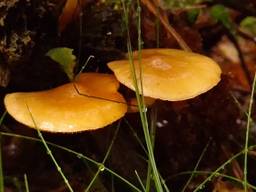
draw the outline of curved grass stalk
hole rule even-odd
[[[29,186],[27,176],[28,175],[24,174],[24,178],[25,190],[27,192],[29,192]]]
[[[214,172],[206,171],[186,171],[184,172],[180,172],[180,173],[173,176],[172,177],[172,178],[184,175],[189,175],[193,174],[200,175],[209,175],[213,173]],[[218,176],[234,181],[240,183],[242,186],[243,184],[243,180],[237,178],[232,176],[221,173],[217,173],[213,176],[218,177],[220,177]],[[252,185],[253,184],[248,183],[248,187],[249,187],[254,190],[256,190],[256,186]]]
[[[213,172],[200,184],[199,184],[195,190],[192,191],[195,192],[202,190],[207,182],[211,181],[216,175],[220,174],[219,172],[222,170],[235,159],[241,155],[245,153],[245,149],[241,151],[234,155],[220,166]],[[255,145],[248,147],[247,150],[248,151],[256,148],[256,145]]]
[[[248,191],[247,182],[247,168],[248,154],[248,150],[249,136],[251,121],[251,115],[253,102],[255,89],[256,79],[256,73],[254,76],[252,87],[250,99],[247,118],[246,134],[245,138],[244,155],[244,191],[246,192]]]
[[[158,13],[157,9],[156,9],[154,4],[149,0],[141,0],[154,15],[159,18],[160,21],[165,28],[168,32],[169,33],[173,36],[183,50],[188,51],[192,51],[191,49],[183,39],[169,23],[169,21],[164,17]]]
[[[60,174],[64,181],[70,192],[73,192],[73,190],[69,182],[64,173],[63,173],[61,168],[53,155],[49,147],[48,146],[48,145],[44,139],[43,135],[42,134],[38,128],[37,131],[37,132],[40,139],[41,139],[44,146],[46,150],[48,155],[49,155],[55,166],[57,170]]]
[[[4,179],[3,172],[2,157],[2,138],[0,135],[0,192],[4,192]],[[7,111],[6,111],[1,115],[0,122],[0,127],[7,113]]]
[[[48,146],[51,146],[57,149],[59,149],[63,151],[67,152],[76,156],[77,158],[86,160],[86,161],[90,162],[95,165],[99,167],[101,166],[101,163],[98,162],[86,156],[81,153],[75,151],[66,147],[61,146],[53,143],[51,142],[45,141]],[[134,191],[140,192],[142,191],[130,182],[110,169],[111,168],[105,167],[104,166],[104,170],[108,172],[119,179],[120,180],[127,184],[127,185],[131,187]],[[41,140],[37,138],[27,136],[11,133],[4,132],[0,132],[0,135],[11,137],[21,138],[22,139],[38,142],[42,143],[42,140]]]
[[[225,166],[231,162],[233,160],[242,154],[244,154],[244,169],[243,174],[244,172],[244,177],[243,181],[244,191],[247,192],[248,190],[247,172],[247,168],[248,154],[249,149],[255,148],[256,146],[248,146],[249,140],[249,134],[251,122],[251,114],[253,101],[255,89],[256,81],[256,75],[254,75],[254,78],[251,93],[248,111],[246,114],[247,118],[246,134],[245,139],[245,143],[244,150],[236,154],[224,163],[218,168],[209,176],[193,191],[195,192],[201,190],[207,182],[211,180],[214,176],[215,174],[219,174],[220,171],[225,168]]]
[[[38,128],[34,118],[33,119],[33,115],[29,108],[29,107],[26,103],[27,108],[32,120],[35,127],[37,131],[38,135],[42,142],[42,143],[44,146],[48,155],[49,155],[55,166],[57,170],[60,174],[64,181],[67,187],[70,192],[74,192],[69,182],[58,163],[52,153],[42,134]]]
[[[109,156],[110,153],[115,140],[116,140],[117,134],[119,130],[121,121],[119,121],[117,128],[115,131],[114,135],[109,146],[104,158],[101,164],[101,166],[98,166],[98,169],[93,178],[90,182],[85,191],[85,192],[89,192],[90,189],[93,184],[98,176],[103,170],[104,172],[105,166],[106,165],[104,165],[106,161]]]
[[[192,173],[184,186],[182,190],[182,192],[185,192],[186,189],[193,178],[198,167],[203,157],[206,152],[206,151],[208,148],[211,141],[210,139],[207,144],[204,148],[196,164]]]
[[[142,96],[139,94],[143,92],[143,90],[139,88],[135,68],[133,60],[132,48],[130,35],[129,30],[129,25],[128,21],[129,21],[128,11],[125,3],[124,0],[121,0],[122,5],[123,7],[125,24],[127,31],[127,45],[128,55],[133,82],[135,88],[135,92],[138,104],[141,121],[144,134],[147,148],[150,165],[152,169],[153,177],[155,184],[156,190],[159,192],[163,192],[163,188],[161,183],[159,174],[156,165],[153,151],[152,144],[148,127],[148,123],[145,104],[144,105],[143,94]],[[138,41],[139,55],[138,59],[140,65],[141,59],[141,43],[142,41],[140,35],[140,28],[138,28],[138,37],[139,35]],[[138,3],[138,10],[140,10],[140,7]],[[143,82],[139,82],[141,87],[142,83]],[[137,16],[140,17],[140,14]],[[140,74],[141,76],[141,72],[140,70]]]
[[[3,170],[2,155],[2,138],[0,135],[0,192],[4,192],[4,181]]]
[[[141,178],[138,173],[136,169],[135,171],[135,174],[139,183],[141,186],[143,190],[143,192],[146,192],[146,189],[141,179]]]
[[[157,110],[153,108],[150,115],[151,120],[150,127],[150,133],[152,145],[153,150],[154,149],[155,139],[156,128],[157,114]],[[151,179],[152,169],[149,161],[148,164],[147,176],[146,185],[146,192],[149,192],[150,191],[151,183]],[[161,180],[161,177],[160,178]]]

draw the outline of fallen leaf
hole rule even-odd
[[[58,47],[60,48],[56,48],[49,50],[46,54],[46,56],[48,56],[53,60],[59,64],[60,64],[64,71],[66,73],[70,80],[72,80],[74,76],[73,70],[75,65],[76,56],[74,55],[73,54],[73,49],[68,48],[64,47]]]

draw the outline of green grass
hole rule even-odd
[[[85,191],[85,192],[89,192],[89,191],[91,187],[95,181],[99,174],[105,170],[105,164],[109,156],[113,145],[115,140],[116,140],[117,134],[119,130],[121,122],[120,120],[117,127],[117,129],[115,131],[114,135],[108,148],[104,158],[102,162],[101,161],[101,166],[98,166],[98,169],[94,176],[87,187]]]
[[[0,192],[4,192],[4,178],[3,169],[2,154],[2,138],[0,135]]]
[[[104,164],[109,154],[114,141],[115,135],[109,147],[103,162],[99,163],[87,157],[80,153],[78,153],[70,149],[45,141],[41,134],[39,130],[39,135],[40,139],[18,135],[10,133],[1,132],[0,135],[3,136],[9,136],[21,138],[39,142],[43,143],[45,148],[47,149],[48,153],[52,154],[50,151],[49,146],[54,147],[72,154],[79,158],[90,162],[98,166],[98,172],[96,173],[94,178],[96,178],[100,172],[107,171],[111,173],[111,174],[124,182],[129,186],[135,191],[147,191],[150,187],[146,189],[140,177],[139,176],[139,172],[135,174],[140,178],[141,188],[143,189],[139,189],[127,180],[123,178],[113,171],[105,166]],[[226,166],[230,164],[234,160],[239,157],[243,155],[247,155],[248,151],[256,149],[256,145],[252,146],[248,146],[245,142],[245,149],[234,155],[215,170],[215,171],[211,172],[201,171],[197,171],[197,168],[207,148],[207,145],[204,149],[193,171],[191,172],[185,172],[178,174],[181,175],[186,174],[190,174],[190,178],[184,186],[183,191],[188,184],[192,177],[197,175],[204,174],[210,175],[193,191],[199,191],[203,189],[207,183],[212,180],[216,177],[221,177],[229,179],[237,182],[241,184],[245,184],[245,180],[243,181],[228,175],[222,173]],[[253,99],[254,88],[251,93],[250,102],[247,117],[247,127],[246,136],[248,142],[249,135],[249,131],[251,115],[252,106],[253,102],[252,97]],[[151,119],[151,131],[150,140],[153,141],[154,134],[152,134],[155,129],[154,124],[155,126],[157,112],[152,110]],[[246,186],[251,188],[255,190],[256,187],[246,181]],[[160,179],[165,191],[170,191],[163,183],[161,176],[159,175]],[[28,187],[27,180],[24,175],[25,185],[28,192]],[[4,117],[6,113],[0,118],[0,126],[3,121]],[[137,135],[138,142],[144,146]],[[59,170],[57,165],[56,165],[58,171],[62,172],[60,168]],[[255,77],[254,81],[253,88],[255,85]],[[53,156],[51,158],[54,163]],[[154,148],[153,143],[152,144],[152,148]],[[93,183],[94,179],[90,182]]]
[[[52,153],[52,152],[49,147],[43,136],[41,132],[38,128],[32,113],[31,112],[28,105],[27,106],[27,110],[28,110],[34,125],[37,131],[38,135],[42,142],[42,143],[44,146],[48,155],[49,155],[57,170],[60,174],[64,181],[67,187],[70,192],[73,192],[73,190],[68,180],[62,170]]]
[[[213,172],[207,171],[196,171],[192,170],[194,171],[189,171],[181,172],[178,174],[174,175],[168,179],[172,179],[180,176],[190,175],[192,174],[196,176],[201,175],[209,175],[213,174]],[[243,185],[244,181],[235,177],[222,173],[215,173],[214,177],[219,177],[224,178],[229,180],[240,184]],[[249,183],[248,182],[248,187],[249,187],[254,190],[256,190],[256,186],[252,185]],[[256,147],[255,145],[253,148],[254,150]]]
[[[81,153],[75,151],[66,147],[62,146],[56,144],[51,142],[45,141],[45,142],[47,145],[48,146],[55,147],[53,148],[58,149],[66,152],[73,155],[79,159],[87,161],[95,165],[99,168],[101,168],[103,164],[92,159]],[[121,176],[120,175],[109,168],[105,166],[103,171],[107,171],[108,172],[115,177],[124,183],[131,188],[131,190],[139,192],[141,192],[141,190],[126,179]],[[5,132],[0,132],[0,135],[4,136],[13,137],[14,137],[26,140],[31,141],[42,143],[43,143],[43,141],[39,138],[30,137],[28,136],[11,133]]]
[[[244,113],[247,119],[246,128],[245,140],[244,149],[244,170],[243,168],[244,180],[243,184],[244,186],[244,191],[247,191],[248,189],[247,184],[248,186],[247,175],[247,170],[248,164],[247,166],[248,157],[248,153],[249,137],[250,129],[251,125],[255,123],[251,116],[252,109],[254,101],[255,88],[256,80],[256,75],[254,75],[254,79],[253,80],[251,93],[250,97],[249,106],[247,111],[245,111],[239,102],[233,94],[231,94],[232,98],[233,98],[235,103],[241,111],[243,113]]]
[[[161,183],[155,160],[154,155],[151,138],[150,137],[148,122],[147,115],[147,110],[145,106],[143,95],[143,89],[142,74],[143,72],[140,64],[141,62],[141,50],[142,46],[141,31],[141,24],[140,13],[141,9],[139,1],[137,3],[137,10],[138,18],[137,22],[138,32],[138,51],[139,71],[140,69],[139,74],[141,81],[139,82],[138,83],[134,65],[132,52],[133,52],[130,35],[129,28],[129,9],[130,3],[126,3],[122,0],[122,4],[124,16],[124,20],[127,33],[127,43],[128,57],[130,65],[131,72],[133,80],[133,84],[135,88],[136,97],[138,105],[141,122],[143,130],[146,143],[146,145],[148,153],[149,163],[152,169],[152,173],[156,191],[158,192],[162,192],[164,191]]]
[[[220,176],[221,172],[225,169],[225,167],[231,163],[232,163],[232,161],[236,159],[240,156],[244,154],[245,154],[245,149],[243,150],[238,153],[234,155],[225,162],[222,164],[206,178],[202,183],[197,186],[197,188],[192,192],[196,192],[201,190],[204,189],[207,183],[207,182],[211,181],[214,177],[219,176]],[[248,147],[246,151],[254,150],[256,149],[256,145]],[[244,184],[244,181],[243,182]]]
[[[155,162],[154,151],[154,144],[156,128],[155,124],[157,120],[157,109],[152,109],[150,116],[150,121],[148,118],[147,109],[144,102],[143,93],[143,82],[137,80],[133,59],[132,51],[133,51],[129,30],[129,8],[131,1],[127,1],[121,0],[123,10],[125,26],[127,33],[127,47],[130,64],[138,105],[140,117],[145,139],[146,148],[134,130],[135,136],[147,156],[146,159],[148,166],[146,182],[135,169],[135,174],[140,184],[140,188],[136,186],[106,166],[105,164],[110,154],[112,146],[115,140],[118,130],[120,126],[120,122],[109,147],[102,162],[98,162],[82,154],[65,147],[46,141],[40,131],[37,129],[39,138],[40,139],[11,133],[0,132],[0,143],[2,136],[15,137],[42,143],[47,153],[54,164],[57,170],[60,174],[69,191],[74,192],[69,182],[67,177],[66,177],[51,151],[50,146],[74,155],[78,158],[89,162],[97,166],[97,170],[85,191],[89,191],[101,172],[107,171],[112,175],[112,191],[114,191],[114,178],[116,178],[123,182],[130,187],[132,191],[142,192],[141,191],[150,192],[153,186],[157,192],[161,192],[165,191],[170,192],[164,180],[159,173]],[[230,158],[215,170],[211,172],[197,170],[205,152],[208,147],[209,142],[205,147],[196,164],[193,171],[183,172],[175,176],[179,176],[188,174],[190,175],[181,192],[184,192],[192,179],[198,175],[208,175],[208,177],[200,184],[195,188],[194,192],[203,190],[207,183],[218,177],[222,177],[243,184],[245,192],[250,188],[256,191],[256,187],[250,184],[247,179],[247,172],[248,167],[247,163],[248,159],[248,151],[256,149],[256,145],[249,146],[249,140],[250,126],[252,121],[251,114],[253,103],[254,93],[256,78],[254,77],[248,111],[246,112],[247,122],[244,149]],[[225,168],[234,160],[244,154],[244,179],[242,180],[236,178],[222,173]],[[137,1],[137,18],[138,38],[139,64],[141,60],[141,51],[143,43],[141,32],[141,12],[140,1]],[[1,151],[0,152],[0,192],[4,192],[4,181]],[[159,39],[160,35],[159,28],[159,19],[156,20],[157,30],[157,47],[159,47]],[[24,176],[25,190],[29,192],[29,186],[26,173]],[[84,70],[85,67],[93,56],[90,56],[79,73]],[[139,79],[142,79],[143,71],[140,64]],[[0,119],[0,125],[1,125],[7,112],[5,112]],[[133,130],[128,121],[124,119],[125,123]],[[36,125],[32,114],[30,113],[35,125]],[[96,98],[100,100],[104,98]]]
[[[191,174],[189,178],[182,189],[182,191],[180,192],[185,192],[185,191],[193,178],[195,175],[200,163],[204,156],[208,148],[211,141],[211,139],[209,139],[208,143],[207,143],[202,152],[194,168],[194,169]]]
[[[2,154],[2,138],[0,135],[0,192],[4,192],[4,178],[3,169]],[[1,126],[5,117],[7,113],[6,111],[1,115],[0,122],[0,126]]]
[[[247,192],[249,184],[248,185],[247,175],[247,171],[248,151],[251,150],[255,149],[255,146],[249,146],[249,139],[250,127],[252,120],[251,115],[253,102],[255,89],[256,79],[256,74],[254,77],[251,93],[249,105],[248,110],[249,111],[245,113],[247,117],[246,131],[244,148],[242,151],[234,155],[225,162],[209,175],[194,191],[194,192],[199,191],[204,188],[205,184],[210,181],[216,176],[219,176],[221,171],[225,169],[225,167],[229,164],[235,159],[243,154],[244,154],[244,170],[243,172],[244,176],[243,181],[242,183],[244,187],[244,191]],[[251,187],[253,186],[251,185],[249,186]]]
[[[29,186],[27,176],[28,175],[24,174],[24,178],[25,190],[27,192],[29,192]]]
[[[248,152],[249,138],[250,129],[251,123],[251,116],[252,108],[254,97],[255,88],[256,80],[256,75],[254,75],[254,77],[252,87],[250,99],[248,111],[247,121],[246,132],[245,140],[244,151],[244,182],[244,191],[246,192],[248,191],[247,171]]]

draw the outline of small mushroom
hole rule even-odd
[[[136,76],[138,83],[142,80],[143,88],[143,95],[145,96],[163,100],[174,101],[186,100],[197,96],[213,88],[220,80],[221,70],[217,63],[210,58],[199,54],[173,49],[145,49],[141,51],[141,59],[139,59],[139,52],[137,51],[133,52],[133,62],[135,69]],[[130,89],[135,90],[130,64],[130,60],[120,60],[116,61],[108,62],[108,67],[112,70],[119,81]],[[140,65],[141,63],[142,75],[142,79],[140,77]]]
[[[109,74],[89,73],[84,73],[79,76],[75,82],[66,84],[50,90],[26,93],[24,92],[7,94],[4,99],[4,102],[8,113],[18,121],[30,127],[35,127],[41,130],[53,132],[75,132],[87,130],[92,130],[104,127],[121,118],[127,112],[127,106],[123,97],[117,90],[119,87],[119,83],[114,76]]]

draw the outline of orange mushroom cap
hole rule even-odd
[[[177,101],[189,99],[197,96],[213,88],[220,80],[221,70],[217,63],[210,58],[199,54],[173,49],[145,49],[141,51],[141,59],[139,62],[139,52],[137,51],[133,52],[133,62],[138,83],[142,80],[143,88],[143,92],[144,96],[160,99],[162,100]],[[117,79],[123,84],[135,91],[133,79],[133,75],[131,71],[130,60],[119,60],[117,61],[108,62],[108,67],[113,71]],[[140,63],[142,70],[142,79],[140,79]]]
[[[82,73],[74,83],[69,83],[53,89],[44,91],[24,93],[26,92],[6,94],[4,101],[8,113],[18,121],[30,127],[35,127],[41,130],[53,132],[74,132],[97,129],[108,125],[124,116],[127,110],[127,106],[123,97],[117,90],[119,87],[119,83],[113,75],[94,73]]]
[[[137,100],[134,96],[134,98],[132,98],[127,101],[128,105],[128,111],[126,112],[130,113],[134,113],[139,112],[139,109]],[[145,106],[146,107],[150,107],[155,103],[156,99],[149,97],[145,97],[143,98]]]

